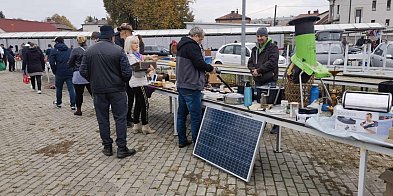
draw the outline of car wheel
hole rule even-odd
[[[222,64],[222,62],[218,61],[216,61],[215,64]]]

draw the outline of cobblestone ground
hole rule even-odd
[[[67,104],[60,109],[54,108],[52,102],[55,96],[54,90],[48,89],[47,81],[42,95],[32,92],[29,86],[22,83],[21,73],[12,73],[0,72],[0,195],[292,195],[356,195],[359,149],[320,138],[286,129],[283,135],[283,153],[277,154],[272,151],[276,139],[266,131],[263,136],[257,157],[251,181],[246,183],[192,156],[192,146],[182,150],[177,147],[177,139],[173,134],[173,119],[169,111],[168,98],[160,95],[154,94],[151,100],[150,119],[152,127],[158,132],[150,135],[134,134],[128,130],[128,144],[139,152],[135,156],[119,160],[115,156],[107,157],[101,153],[101,143],[91,98],[85,97],[82,117],[75,117]],[[383,195],[385,184],[378,177],[387,167],[392,166],[392,158],[371,152],[368,165],[367,195]],[[63,103],[69,103],[68,96],[64,94]]]

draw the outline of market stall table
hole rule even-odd
[[[317,136],[336,141],[337,142],[353,146],[360,148],[359,172],[358,187],[358,195],[363,196],[365,191],[366,174],[367,170],[368,151],[372,151],[386,155],[393,156],[393,149],[386,147],[374,144],[364,142],[356,140],[351,140],[327,134],[310,127],[307,127],[304,123],[298,122],[294,119],[285,114],[272,113],[261,111],[253,111],[249,110],[242,105],[229,105],[224,103],[220,101],[211,100],[207,99],[203,99],[202,104],[209,107],[227,110],[243,114],[262,121],[280,126],[280,128],[277,135],[275,152],[282,152],[281,145],[281,141],[282,127],[284,127],[295,130],[312,135]],[[158,87],[155,87],[157,93],[170,97],[170,110],[174,115],[174,134],[177,135],[176,125],[177,123],[177,97],[178,95],[176,91],[172,89],[166,89]]]

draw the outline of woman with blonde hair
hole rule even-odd
[[[145,86],[148,86],[148,81],[147,76],[145,71],[141,71],[133,70],[132,76],[129,82],[129,85],[132,89],[134,93],[135,99],[135,104],[133,116],[134,125],[132,129],[135,133],[141,132],[145,134],[155,133],[155,130],[152,130],[148,124],[148,115],[149,105],[148,98],[145,91]],[[132,65],[135,63],[144,61],[144,57],[139,52],[139,40],[137,36],[130,36],[126,38],[125,43],[124,49],[127,55],[130,65]],[[140,117],[142,122],[140,124]],[[148,70],[148,72],[152,70]]]
[[[92,95],[91,91],[90,84],[87,80],[80,75],[79,69],[81,65],[82,59],[84,53],[87,48],[86,42],[87,40],[85,36],[83,36],[79,35],[78,37],[77,35],[77,41],[79,45],[79,47],[73,49],[71,52],[70,58],[68,63],[71,68],[73,68],[73,74],[72,81],[74,85],[75,93],[75,100],[77,109],[74,114],[75,115],[80,116],[82,115],[81,106],[82,108],[84,88],[85,89],[86,88],[90,94],[91,95]]]

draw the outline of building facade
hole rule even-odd
[[[393,19],[392,0],[327,0],[330,2],[329,13],[329,20],[333,23],[368,23],[379,23],[388,27],[393,26]]]

